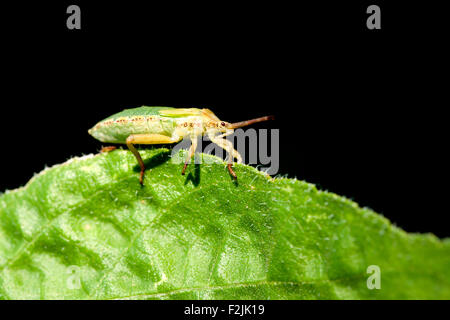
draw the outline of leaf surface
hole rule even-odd
[[[235,170],[239,178],[238,185],[231,180],[224,163],[210,156],[203,157],[216,162],[188,166],[187,176],[181,176],[181,165],[172,163],[168,149],[147,149],[141,151],[148,168],[143,188],[138,181],[139,169],[132,154],[125,150],[72,159],[65,163],[45,170],[33,178],[26,186],[0,195],[0,299],[450,299],[450,240],[438,240],[434,235],[407,234],[376,213],[335,194],[319,191],[312,184],[290,179],[272,179],[249,166],[236,165]],[[381,289],[368,289],[368,266],[379,266]]]

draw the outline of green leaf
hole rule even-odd
[[[138,182],[139,169],[132,154],[125,150],[77,158],[45,170],[33,178],[26,186],[0,195],[0,298],[5,299],[450,299],[450,241],[438,239],[432,235],[407,234],[379,215],[335,194],[319,191],[311,184],[291,179],[273,179],[249,166],[236,165],[235,170],[239,178],[238,184],[234,183],[222,162],[211,156],[204,157],[217,162],[188,166],[187,176],[181,176],[181,165],[172,163],[168,149],[141,150],[148,167],[144,188]],[[374,265],[380,268],[380,289],[368,289],[368,267]]]

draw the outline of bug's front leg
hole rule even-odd
[[[230,141],[225,139],[224,137],[233,133],[233,131],[225,133],[219,136],[215,136],[212,134],[208,135],[211,141],[219,146],[225,150],[229,153],[228,165],[227,166],[229,173],[234,177],[232,178],[237,179],[237,177],[235,173],[232,168],[233,158],[236,158],[238,163],[242,163],[242,158],[238,151],[234,149],[233,145]]]
[[[185,175],[185,171],[189,163],[189,162],[193,156],[197,147],[197,142],[198,144],[197,137],[198,136],[194,136],[192,137],[191,138],[191,142],[192,142],[188,153],[186,157],[185,163],[182,170],[182,175]]]

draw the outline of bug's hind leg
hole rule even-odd
[[[175,138],[170,137],[158,134],[137,134],[129,136],[126,140],[126,143],[131,152],[133,153],[137,160],[139,164],[141,169],[139,182],[143,186],[143,181],[145,169],[144,163],[138,151],[134,146],[134,144],[157,144],[174,143],[180,140]]]
[[[102,150],[101,148],[100,153],[105,153],[110,152],[118,148],[115,146],[105,146],[107,147],[102,147]]]
[[[192,137],[191,140],[192,142],[188,153],[186,157],[185,163],[182,170],[181,174],[184,175],[185,175],[185,171],[190,161],[195,153],[195,151],[197,148],[197,137]]]
[[[145,170],[145,166],[141,156],[140,157],[140,153],[138,151],[131,142],[130,143],[128,138],[127,140],[127,146],[132,153],[133,153],[137,160],[139,164],[141,169],[139,181],[142,186],[143,184],[143,179]]]

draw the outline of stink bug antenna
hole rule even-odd
[[[267,116],[254,119],[240,122],[234,123],[232,123],[230,127],[233,129],[242,127],[247,126],[252,124],[269,120],[273,120],[276,118],[272,115],[268,116]]]

